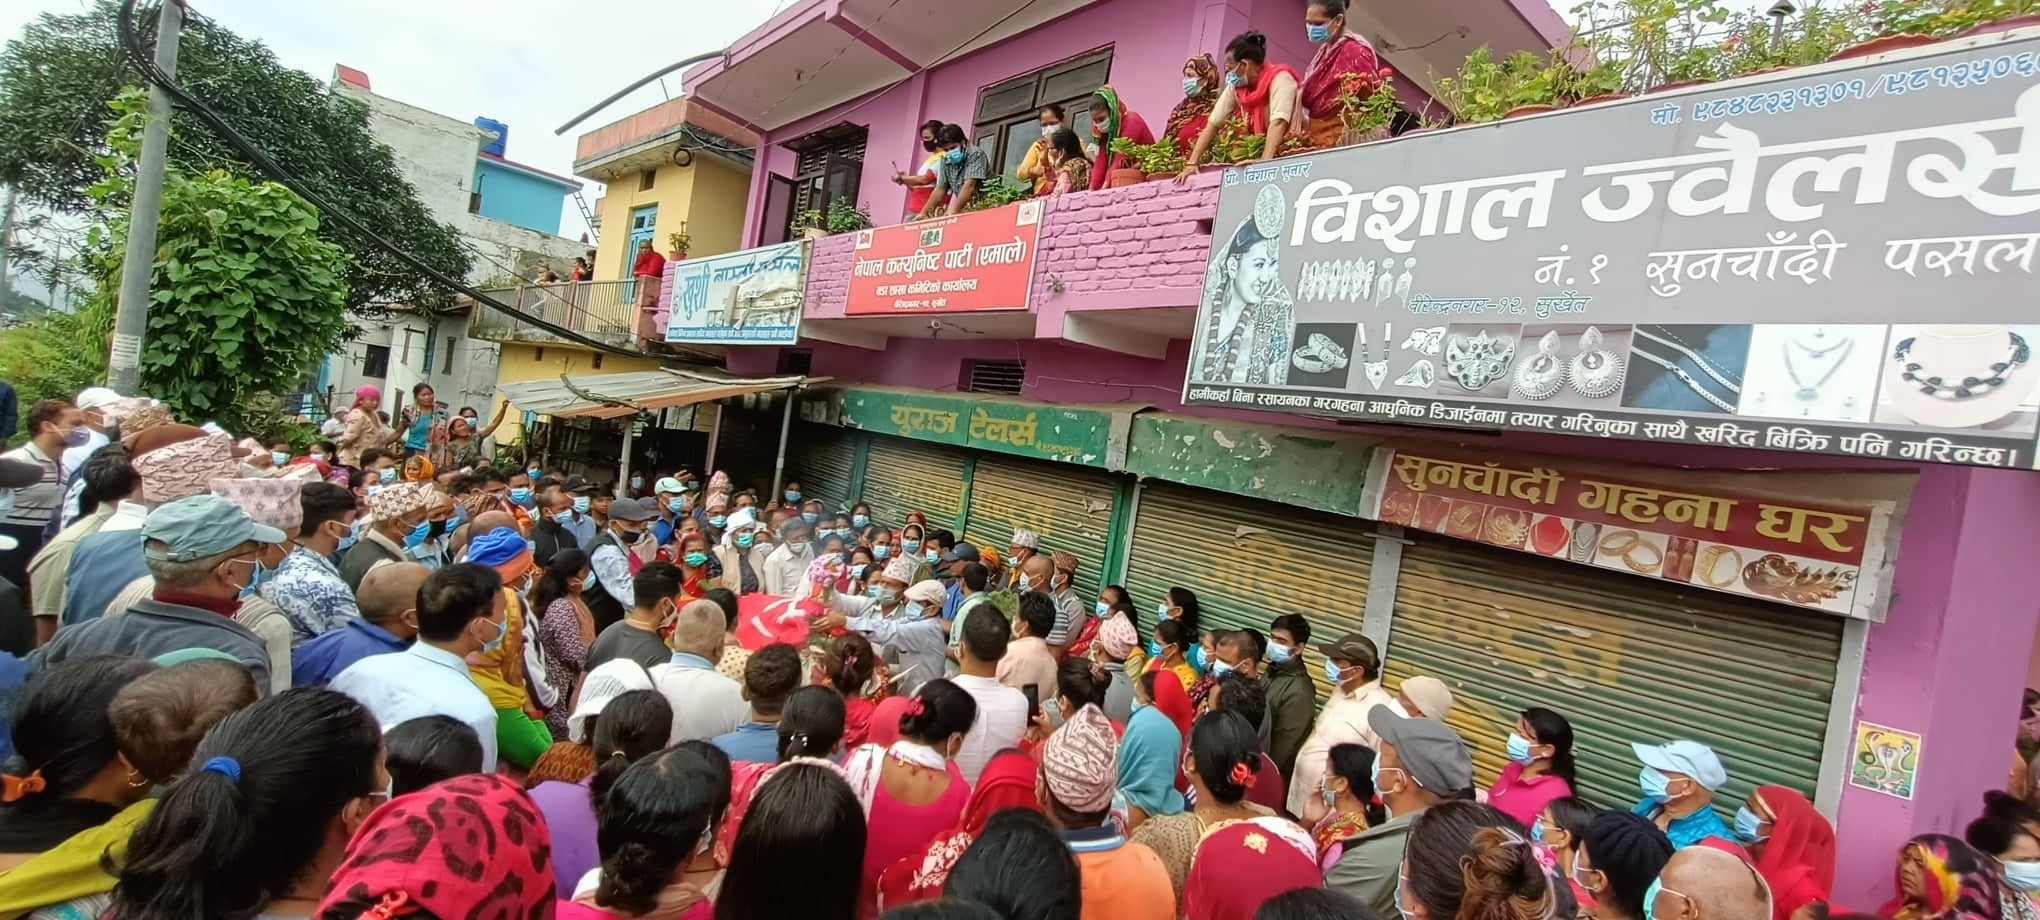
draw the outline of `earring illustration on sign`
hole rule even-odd
[[[1581,336],[1579,344],[1580,352],[1573,360],[1570,367],[1570,383],[1576,391],[1589,398],[1600,398],[1612,395],[1621,390],[1626,367],[1623,358],[1604,348],[1602,332],[1596,327],[1589,326]]]
[[[1394,260],[1385,256],[1381,261],[1379,272],[1375,276],[1373,299],[1374,305],[1379,306],[1385,304],[1393,292],[1392,285],[1394,278],[1393,272]]]
[[[1413,281],[1414,268],[1417,260],[1413,257],[1407,257],[1404,263],[1404,272],[1397,280],[1394,292],[1395,297],[1407,304]]]
[[[1567,364],[1559,357],[1560,337],[1556,330],[1547,332],[1538,340],[1538,352],[1518,364],[1514,375],[1513,388],[1516,393],[1530,400],[1546,400],[1556,395],[1564,386],[1568,377]]]

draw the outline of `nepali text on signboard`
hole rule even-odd
[[[854,249],[854,262],[846,302],[847,315],[887,315],[1027,309],[1036,254],[1042,202],[1032,199],[1015,205],[906,224],[857,231]]]
[[[1232,169],[1225,175],[1185,387],[1185,402],[1348,418],[1541,431],[2003,467],[2033,467],[2040,406],[2040,303],[2034,265],[2040,244],[2040,38],[1942,44],[1916,57],[1864,66],[1824,66],[1724,87],[1642,98]]]
[[[797,343],[805,280],[803,244],[795,241],[717,256],[674,262],[674,285],[666,332],[667,342],[705,344],[790,345]]]
[[[1877,580],[1885,562],[1891,502],[1879,501],[1846,508],[1818,502],[1774,500],[1698,488],[1550,468],[1395,450],[1375,453],[1362,515],[1390,523],[1572,562],[1835,614],[1881,620],[1889,597]]]
[[[1108,466],[1115,421],[1111,413],[1096,410],[975,398],[961,398],[867,389],[852,389],[844,391],[841,423],[847,427],[1003,453],[1101,467]]]

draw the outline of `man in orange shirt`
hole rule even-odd
[[[1167,871],[1158,855],[1142,844],[1131,842],[1108,819],[1115,788],[1118,738],[1105,714],[1094,704],[1086,704],[1053,733],[1044,744],[1036,787],[1037,799],[1079,863],[1082,886],[1081,920],[1173,920],[1176,916],[1175,896]]]

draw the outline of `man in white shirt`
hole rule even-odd
[[[779,545],[767,556],[763,578],[764,593],[780,596],[794,596],[805,593],[807,584],[806,573],[815,556],[811,542],[813,527],[803,518],[797,515],[787,518],[778,527]]]
[[[82,445],[66,447],[61,458],[61,465],[68,479],[61,525],[67,527],[79,517],[79,507],[84,485],[81,473],[85,461],[111,440],[106,432],[110,425],[105,413],[106,408],[124,399],[116,392],[106,387],[88,387],[78,393],[74,404],[81,414],[80,420],[90,433]]]
[[[508,630],[507,611],[500,577],[490,567],[461,562],[437,570],[420,586],[416,605],[419,631],[416,642],[405,651],[370,656],[352,664],[332,681],[331,688],[348,694],[371,711],[385,731],[408,720],[429,715],[445,715],[459,720],[475,731],[483,751],[482,773],[494,772],[497,760],[496,713],[483,691],[474,683],[466,663],[468,656],[500,647]]]
[[[1029,721],[1028,703],[1021,691],[1001,683],[996,675],[1000,661],[1006,653],[1011,638],[1009,621],[987,603],[963,622],[960,673],[950,681],[971,695],[977,704],[976,719],[953,760],[965,779],[974,784],[987,763],[997,752],[1017,745]]]
[[[1323,652],[1336,670],[1338,689],[1329,697],[1297,756],[1287,801],[1289,813],[1302,815],[1306,801],[1321,794],[1328,753],[1335,745],[1353,743],[1379,750],[1379,739],[1368,723],[1368,713],[1377,706],[1390,705],[1395,699],[1381,684],[1379,652],[1373,641],[1358,633],[1346,635]]]
[[[725,631],[725,613],[714,601],[696,600],[679,609],[671,642],[674,651],[671,662],[651,668],[649,673],[655,688],[669,701],[673,714],[669,745],[691,740],[710,740],[734,730],[747,719],[750,709],[739,683],[716,671],[716,662],[722,653]]]

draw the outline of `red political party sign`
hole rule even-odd
[[[890,315],[1027,309],[1037,247],[1042,202],[1032,199],[1010,206],[899,225],[858,231],[846,305],[847,315]]]

